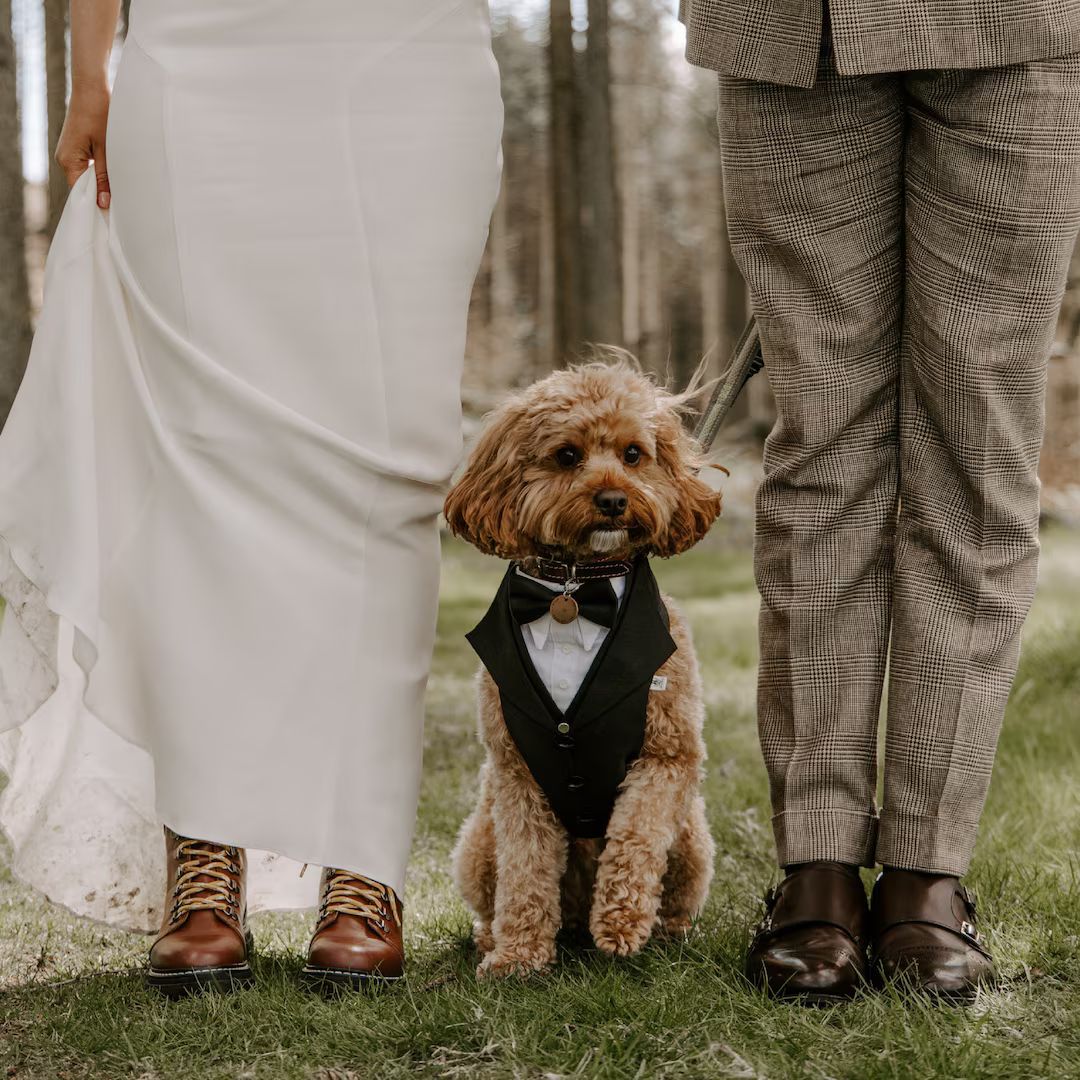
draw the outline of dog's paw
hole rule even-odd
[[[517,948],[513,949],[494,949],[488,952],[477,968],[477,978],[482,979],[506,978],[513,976],[525,977],[548,969],[554,961],[553,950],[540,948],[530,949]]]
[[[476,920],[473,926],[473,940],[476,947],[481,955],[485,955],[493,951],[494,947],[494,937],[492,933],[490,925]]]
[[[591,930],[594,942],[603,952],[616,956],[629,956],[638,952],[650,938],[655,918],[644,913],[620,907],[606,909],[595,913],[591,921]]]
[[[658,929],[660,933],[669,938],[685,938],[693,928],[693,919],[688,915],[675,915],[673,916],[663,916],[660,921]]]

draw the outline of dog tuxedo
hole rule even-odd
[[[483,619],[465,635],[498,687],[506,728],[557,817],[574,837],[598,837],[604,835],[619,787],[644,741],[646,704],[654,683],[653,675],[678,647],[669,633],[669,617],[646,555],[635,556],[626,578],[620,602],[608,579],[587,581],[572,595],[580,598],[580,617],[567,626],[587,620],[577,631],[583,642],[588,634],[599,636],[610,618],[610,624],[567,707],[562,710],[536,669],[523,633],[533,633],[530,624],[543,616],[555,593],[537,579],[522,579],[518,562],[511,562]],[[540,648],[534,636],[532,649]]]

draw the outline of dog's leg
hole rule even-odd
[[[628,774],[617,799],[607,831],[607,844],[600,858],[589,926],[598,948],[615,955],[633,955],[647,941],[658,918],[663,880],[668,861],[668,854],[675,841],[677,815],[685,801],[687,791],[696,787],[696,777],[681,764],[677,765],[654,758],[639,758]]]
[[[496,873],[495,906],[492,928],[493,947],[478,967],[477,976],[486,977],[525,974],[547,968],[555,959],[555,938],[560,924],[560,884],[567,862],[567,834],[521,759],[492,772]]]
[[[603,842],[595,839],[578,839],[569,842],[568,864],[562,883],[562,925],[564,933],[573,939],[580,939],[585,945],[591,941],[588,929],[591,901],[594,889],[598,856]]]
[[[452,862],[455,881],[462,896],[475,914],[473,933],[475,944],[482,955],[488,953],[494,945],[490,927],[494,916],[496,881],[495,839],[491,790],[489,779],[490,766],[486,761],[480,771],[480,791],[477,805],[462,825],[452,856]]]
[[[690,799],[687,815],[680,825],[674,844],[669,854],[667,869],[664,877],[660,914],[661,923],[665,932],[673,935],[682,934],[689,930],[693,919],[703,908],[713,876],[715,847],[707,822],[703,797],[698,793]]]

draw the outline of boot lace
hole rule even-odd
[[[388,908],[394,919],[400,923],[401,913],[400,904],[394,891],[380,883],[362,875],[334,868],[328,870],[320,911],[320,920],[331,914],[339,914],[355,916],[376,924],[382,931],[387,929],[385,918]]]
[[[194,839],[181,839],[175,853],[177,867],[170,921],[175,922],[189,912],[199,910],[220,910],[229,917],[236,917],[240,888],[237,877],[241,872],[239,852],[237,848]]]

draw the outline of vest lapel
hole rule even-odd
[[[555,723],[551,713],[559,711],[532,667],[511,612],[509,602],[509,581],[516,568],[512,561],[508,566],[496,594],[482,619],[465,636],[496,683],[504,704],[508,702],[542,727],[552,729]]]
[[[640,554],[634,562],[615,624],[600,646],[600,653],[588,671],[578,692],[568,708],[566,718],[578,729],[588,727],[646,682],[650,682],[657,669],[673,654],[677,647],[669,632],[669,619],[647,557]]]

